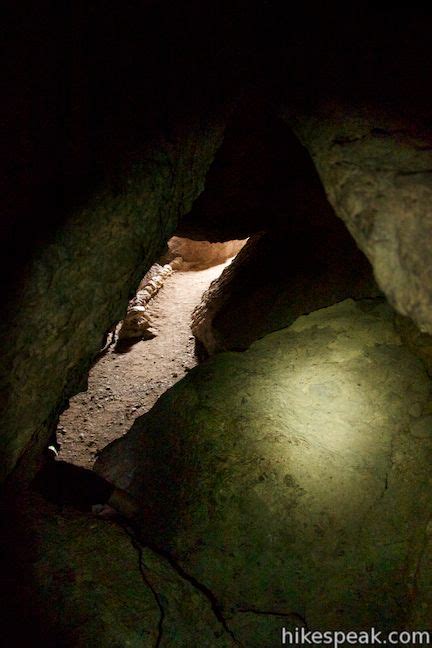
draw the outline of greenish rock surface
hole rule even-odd
[[[1,433],[0,440],[0,482],[11,472],[18,460],[25,456],[20,466],[22,477],[35,472],[33,461],[47,444],[57,419],[70,397],[82,389],[92,361],[102,345],[104,332],[123,317],[129,300],[146,271],[157,257],[176,226],[179,216],[190,210],[193,201],[203,188],[206,173],[223,133],[223,124],[214,119],[203,128],[199,123],[191,124],[187,134],[172,142],[162,141],[151,146],[142,155],[142,161],[134,165],[114,186],[100,188],[85,207],[71,214],[66,224],[55,232],[50,243],[38,251],[25,273],[22,285],[17,287],[15,297],[0,325],[0,333],[5,341],[0,370]]]
[[[332,103],[315,109],[313,114],[299,113],[294,117],[295,110],[283,110],[285,116],[309,151],[317,169],[330,202],[372,264],[377,282],[392,305],[402,314],[411,317],[422,330],[432,334],[432,207],[432,157],[430,124],[423,116],[414,121],[401,114],[394,115],[388,110]]]
[[[8,633],[10,619],[21,618],[23,627],[12,627],[16,644],[74,647],[96,646],[114,648],[180,647],[204,645],[227,648],[235,645],[232,636],[214,610],[210,599],[174,568],[166,558],[139,544],[130,528],[119,522],[106,520],[66,507],[61,510],[34,494],[15,502],[21,509],[12,513],[7,532],[3,536],[10,568],[13,564],[13,574],[6,576],[10,569],[2,570],[3,584],[8,586],[6,599],[2,601],[2,613],[6,612],[2,626],[3,633]]]
[[[432,458],[431,384],[424,361],[404,343],[396,325],[394,311],[382,300],[346,301],[298,318],[290,327],[264,337],[243,353],[220,353],[198,367],[163,396],[150,413],[137,421],[128,433],[103,451],[96,466],[98,472],[134,496],[141,506],[142,515],[136,520],[142,536],[170,554],[181,567],[212,592],[237,639],[248,648],[278,645],[281,626],[307,624],[310,629],[365,629],[373,626],[387,631],[407,627],[415,616],[417,627],[431,628],[430,592],[427,585],[431,565],[425,552],[432,509],[430,462]]]

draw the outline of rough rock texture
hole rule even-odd
[[[302,116],[290,121],[313,158],[331,203],[371,262],[378,283],[394,307],[400,312],[411,317],[423,331],[432,332],[432,182],[432,133],[426,121],[420,118],[414,122],[407,117],[391,118],[383,111],[358,107],[354,110],[345,106],[330,106],[308,117]]]
[[[185,238],[174,236],[168,242],[169,251],[167,257],[168,260],[177,259],[176,268],[184,271],[191,270],[202,270],[217,265],[221,264],[237,254],[245,244],[245,240],[235,240],[222,243],[211,243],[207,241],[197,241]]]
[[[6,533],[2,533],[3,541],[10,541],[7,550],[8,566],[2,568],[2,578],[7,594],[2,601],[2,612],[6,612],[2,626],[3,633],[13,635],[15,645],[75,646],[131,647],[144,648],[203,645],[225,648],[234,645],[233,639],[213,609],[209,598],[170,564],[166,558],[139,544],[130,528],[120,521],[100,519],[65,506],[60,510],[33,493],[16,501],[20,513],[12,512]],[[24,609],[28,618],[23,618]]]
[[[252,342],[268,333],[290,325],[298,316],[351,297],[355,299],[377,296],[380,292],[374,280],[370,265],[343,224],[328,208],[307,230],[307,222],[292,223],[292,229],[253,237],[218,279],[213,282],[192,316],[192,331],[209,354],[225,350],[239,350],[247,348]]]
[[[149,414],[137,420],[129,433],[102,452],[97,471],[133,495],[142,506],[141,535],[172,555],[182,568],[212,591],[233,633],[248,648],[276,645],[284,621],[303,619],[311,629],[364,629],[372,626],[384,630],[403,628],[415,617],[419,627],[432,629],[429,588],[430,564],[427,552],[432,505],[430,462],[432,458],[432,415],[431,382],[423,361],[403,344],[394,322],[395,312],[382,300],[346,301],[297,319],[291,327],[264,337],[244,353],[221,353],[197,368],[164,395]]]
[[[176,226],[179,215],[190,210],[193,200],[202,189],[206,172],[222,136],[222,125],[215,122],[203,131],[196,126],[182,140],[160,145],[160,149],[147,151],[148,157],[134,167],[134,171],[117,190],[100,193],[85,207],[72,215],[65,226],[57,230],[50,244],[40,250],[26,274],[25,285],[21,286],[9,311],[13,321],[2,321],[4,338],[9,342],[3,351],[1,389],[3,410],[2,421],[0,480],[8,474],[27,447],[31,447],[31,455],[36,455],[47,441],[55,419],[71,395],[77,392],[95,354],[100,349],[103,333],[122,318],[127,303],[145,272],[158,255]]]
[[[151,322],[147,309],[148,303],[158,292],[163,286],[165,281],[172,273],[172,267],[168,263],[162,266],[158,263],[153,265],[139,284],[137,294],[129,303],[126,315],[121,324],[118,333],[118,339],[143,338],[150,339],[156,335],[155,330],[151,328]]]

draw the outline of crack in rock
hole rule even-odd
[[[131,540],[132,547],[134,548],[138,556],[138,566],[143,580],[152,593],[159,610],[158,633],[155,645],[155,648],[159,648],[161,644],[163,635],[163,625],[165,617],[165,611],[159,596],[156,590],[149,580],[145,572],[146,567],[143,558],[143,547],[136,537],[134,530],[130,527],[120,523],[119,524],[125,531]]]
[[[274,616],[286,618],[300,622],[306,630],[309,630],[307,622],[304,616],[297,612],[288,612],[272,611],[260,610],[253,608],[240,608],[235,611],[241,613],[250,613],[259,615],[270,616]]]
[[[140,572],[144,582],[151,591],[158,607],[160,614],[158,626],[158,636],[156,641],[155,648],[160,648],[163,635],[163,626],[165,618],[165,611],[158,593],[149,580],[145,572],[146,567],[143,558],[143,548],[148,549],[168,563],[175,572],[179,575],[181,579],[189,583],[192,587],[203,595],[207,600],[217,621],[221,624],[224,630],[231,638],[235,644],[243,648],[243,645],[228,626],[227,622],[222,613],[222,607],[211,590],[191,575],[186,572],[175,560],[170,553],[154,545],[148,543],[142,544],[138,538],[135,529],[121,521],[117,520],[118,524],[123,528],[131,540],[131,543],[138,555],[138,563]]]
[[[222,607],[214,594],[209,588],[183,569],[176,561],[170,553],[154,545],[146,544],[145,546],[169,563],[170,565],[181,578],[189,583],[207,599],[213,612],[215,617],[222,626],[227,634],[231,637],[235,644],[242,647],[243,645],[228,626],[227,622],[222,613]]]

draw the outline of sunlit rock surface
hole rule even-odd
[[[167,260],[176,259],[175,268],[184,271],[197,271],[221,264],[233,257],[241,250],[246,241],[244,240],[237,240],[227,241],[223,243],[211,243],[208,241],[200,241],[174,236],[168,242],[168,249]]]
[[[263,338],[243,353],[221,353],[197,368],[165,394],[148,415],[138,419],[129,433],[102,452],[96,470],[135,497],[143,509],[138,523],[142,537],[170,554],[181,567],[212,592],[231,630],[244,645],[260,647],[278,644],[281,625],[305,623],[313,629],[364,629],[372,626],[385,630],[405,627],[414,617],[418,627],[431,627],[430,595],[427,584],[431,566],[428,544],[431,509],[432,410],[431,383],[423,360],[404,344],[396,327],[394,311],[382,300],[346,301],[297,319],[292,326]]]

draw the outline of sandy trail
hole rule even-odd
[[[61,417],[57,433],[58,440],[61,446],[59,454],[61,459],[84,467],[91,467],[95,460],[97,452],[115,439],[126,433],[136,418],[148,411],[162,394],[185,375],[186,371],[198,364],[194,352],[195,341],[190,330],[191,313],[212,281],[217,278],[229,262],[201,271],[177,272],[167,279],[163,287],[148,306],[153,328],[159,333],[154,339],[138,342],[125,353],[117,353],[111,348],[96,364],[90,372],[87,391],[76,396],[70,402],[70,406]]]

